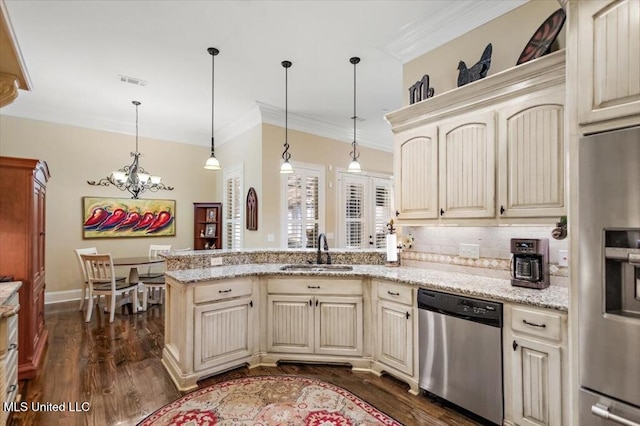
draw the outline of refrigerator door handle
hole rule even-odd
[[[608,407],[600,404],[594,404],[591,408],[591,412],[595,415],[604,419],[606,419],[624,426],[640,426],[640,424],[611,413]]]

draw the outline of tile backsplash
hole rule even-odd
[[[412,234],[414,238],[412,249],[405,249],[401,255],[405,265],[409,261],[417,267],[422,262],[433,264],[449,265],[451,270],[457,268],[466,272],[509,277],[510,243],[511,238],[547,238],[549,242],[551,285],[566,285],[568,274],[568,268],[559,266],[560,250],[568,250],[568,238],[561,240],[556,240],[551,237],[552,226],[512,226],[490,227],[430,227],[404,226],[400,232],[404,234]],[[460,256],[460,244],[479,244],[479,260]]]

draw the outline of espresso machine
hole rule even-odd
[[[549,244],[548,239],[511,239],[511,251],[512,255],[511,268],[512,285],[522,287],[540,289],[549,287]]]

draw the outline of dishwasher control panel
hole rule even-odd
[[[461,296],[438,292],[425,289],[419,289],[418,294],[418,305],[419,309],[424,309],[485,324],[497,327],[502,327],[502,304],[500,303],[487,301]]]

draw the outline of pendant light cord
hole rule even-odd
[[[285,136],[284,151],[282,155],[283,160],[286,162],[290,161],[291,155],[288,151],[289,150],[288,137],[288,69],[293,64],[289,61],[284,61],[280,64],[285,68]]]
[[[354,127],[353,136],[353,143],[352,141],[353,150],[351,153],[353,162],[359,158],[359,154],[357,150],[356,125],[357,114],[356,113],[356,66],[359,62],[361,58],[355,57],[351,57],[350,61],[354,66],[354,72],[353,105],[354,105],[353,110],[353,129]]]
[[[132,104],[134,104],[136,109],[135,133],[135,140],[136,146],[135,151],[136,153],[140,152],[138,150],[138,121],[139,123],[138,116],[138,107],[141,103],[138,101],[132,101]]]
[[[215,67],[214,65],[216,52],[212,52],[211,57],[212,55],[212,107],[211,112],[212,110],[211,125],[211,156],[214,156],[214,115],[215,117],[214,110],[214,92],[215,94],[214,85],[215,78],[214,80],[215,72]]]
[[[219,54],[219,50],[213,47],[209,47],[207,50],[212,57],[212,86],[211,84],[212,91],[211,102],[212,106],[211,111],[211,156],[214,157],[214,152],[215,148],[214,141],[214,128],[215,106],[214,100],[215,88],[214,84],[215,80],[215,55]]]

